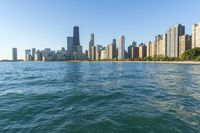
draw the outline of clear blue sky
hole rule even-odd
[[[95,43],[97,44],[106,45],[111,42],[113,38],[118,38],[119,35],[123,34],[126,38],[126,47],[134,40],[139,43],[143,42],[145,43],[150,40],[154,40],[155,35],[164,33],[171,26],[175,24],[180,23],[186,26],[186,32],[191,34],[191,24],[200,22],[200,0],[0,0],[0,59],[11,59],[11,51],[12,47],[17,47],[18,49],[19,58],[24,58],[24,50],[30,48],[39,48],[37,49],[51,48],[56,50],[66,46],[66,37],[72,35],[74,25],[80,26],[80,35],[81,43],[85,49],[88,49],[89,33],[95,33]]]

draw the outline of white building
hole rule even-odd
[[[125,55],[125,37],[123,35],[119,37],[118,48],[118,60],[123,60]]]
[[[192,27],[192,48],[199,47],[200,47],[200,23],[198,24],[194,24]]]
[[[101,60],[106,60],[106,50],[101,50]]]

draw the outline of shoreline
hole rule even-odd
[[[81,62],[96,63],[100,63],[100,62],[104,63],[108,62],[106,63],[138,63],[153,64],[185,64],[196,65],[200,65],[200,62],[194,61],[91,61],[85,60],[83,61],[75,60],[73,61],[16,61],[19,62],[45,62],[43,63],[48,62],[65,62],[76,63]],[[7,62],[11,63],[14,61],[0,61],[1,62]]]

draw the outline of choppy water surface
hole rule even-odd
[[[154,133],[200,133],[200,65],[186,65],[164,64],[125,63],[83,63],[51,62],[47,63],[41,62],[19,62],[17,63],[0,63],[0,132],[56,132],[67,132],[110,133],[114,132],[125,133],[141,133],[145,132]]]

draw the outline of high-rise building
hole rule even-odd
[[[156,55],[161,55],[162,41],[162,37],[163,36],[159,35],[155,37],[155,42],[157,47],[156,48]]]
[[[132,57],[133,53],[133,48],[137,46],[137,44],[134,40],[128,48],[128,58],[133,59],[133,55]]]
[[[200,49],[200,23],[198,24],[194,24],[192,27],[192,48],[199,47]]]
[[[153,57],[153,51],[152,46],[153,48],[153,44],[150,40],[147,44],[147,57],[150,57],[148,56]]]
[[[144,58],[145,58],[147,54],[145,53],[147,53],[147,49],[146,45],[142,43],[142,44],[139,45],[139,58],[143,59]]]
[[[101,51],[101,58],[99,59],[104,60],[108,59],[107,58],[106,55],[106,51],[107,50],[103,49]]]
[[[42,52],[39,50],[38,49],[35,53],[35,58],[34,56],[35,60],[36,61],[42,61]]]
[[[155,43],[156,48],[155,46],[156,49],[154,49],[155,51],[155,55],[159,55],[166,56],[167,54],[167,34],[162,34],[164,35],[160,35],[156,36]]]
[[[34,57],[35,59],[35,55],[36,49],[34,48],[32,48],[32,56],[31,60],[34,61],[35,60]]]
[[[100,57],[101,53],[102,45],[96,45],[96,60],[100,60]]]
[[[117,46],[116,39],[113,39],[112,44],[112,48],[113,52],[112,50],[113,54],[113,59],[117,58]]]
[[[31,61],[31,56],[32,58],[31,54],[31,50],[30,49],[26,49],[28,50],[25,50],[25,60],[27,61]]]
[[[167,34],[167,56],[172,57],[179,57],[179,36],[181,36],[185,34],[185,27],[180,24],[176,25],[168,29]]]
[[[118,50],[118,60],[123,60],[125,56],[125,37],[123,35],[119,37]]]
[[[88,56],[89,60],[92,60],[92,47],[95,46],[94,38],[94,34],[91,34],[90,37],[89,45],[88,52]]]
[[[94,46],[92,46],[91,51],[92,55],[90,56],[92,56],[91,60],[96,60],[96,47]]]
[[[162,43],[161,50],[160,54],[164,56],[167,56],[167,34],[166,33],[162,35]]]
[[[67,49],[70,54],[74,53],[73,52],[73,37],[67,37]]]
[[[78,51],[78,47],[80,44],[79,31],[79,27],[78,26],[74,26],[73,33],[73,52],[77,52]]]
[[[17,55],[17,48],[13,48],[12,51],[12,59],[13,61],[17,61],[18,60]]]
[[[179,58],[186,50],[191,49],[192,45],[192,37],[189,35],[182,35],[184,36],[180,36],[179,39]]]

